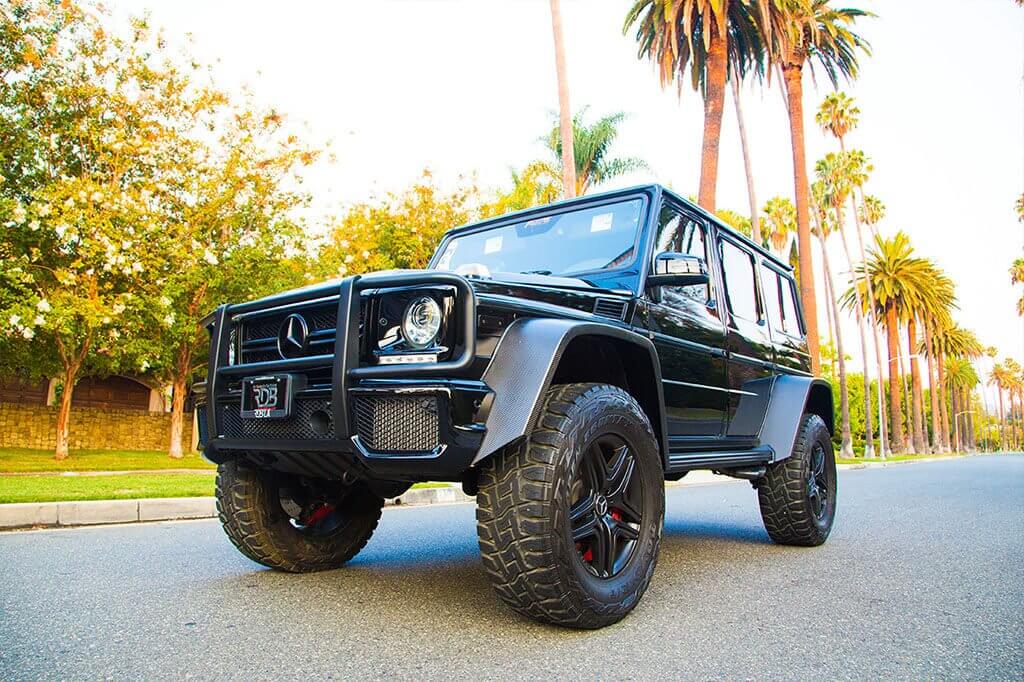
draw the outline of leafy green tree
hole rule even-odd
[[[520,171],[511,170],[512,187],[508,190],[499,190],[495,199],[481,206],[481,217],[492,217],[557,201],[562,195],[557,168],[545,161],[534,161]]]
[[[330,233],[317,258],[323,276],[343,276],[388,269],[425,267],[442,236],[447,230],[467,223],[476,217],[479,206],[479,190],[473,185],[462,186],[446,193],[437,186],[430,173],[425,171],[418,182],[403,192],[387,194],[382,200],[360,203],[349,209]]]
[[[606,115],[589,125],[585,121],[588,108],[584,107],[573,116],[572,122],[575,160],[576,196],[582,196],[593,186],[622,175],[646,168],[644,161],[634,157],[610,158],[611,148],[618,135],[620,125],[625,119],[626,115],[621,112]],[[555,124],[546,139],[546,144],[560,163],[562,156],[562,146],[559,126]]]
[[[163,133],[165,111],[155,68],[138,39],[107,36],[92,12],[84,12],[68,2],[60,5],[39,1],[3,7],[3,27],[0,31],[0,146],[3,156],[0,201],[0,325],[6,338],[5,348],[37,374],[58,375],[62,386],[58,412],[55,457],[67,457],[71,400],[76,382],[84,375],[114,371],[131,360],[147,314],[146,299],[152,292],[151,275],[164,269],[159,245],[165,234],[154,207],[160,152],[154,141]]]

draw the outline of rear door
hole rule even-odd
[[[719,232],[718,245],[727,312],[728,394],[727,436],[732,437],[753,437],[759,433],[767,408],[774,376],[774,354],[757,274],[757,259],[752,249],[723,232]]]
[[[708,285],[680,287],[660,287],[651,292],[648,310],[649,326],[660,360],[669,434],[675,445],[684,445],[688,437],[720,437],[723,433],[728,402],[726,382],[725,327],[720,315],[717,290],[713,278]],[[708,263],[709,273],[713,266],[709,261],[711,240],[709,226],[698,215],[666,202],[661,209],[654,254],[668,251],[699,256]]]
[[[796,300],[795,282],[787,273],[769,261],[763,259],[760,268],[761,282],[766,314],[770,329],[775,362],[779,371],[809,372],[810,357],[807,352],[803,322]]]

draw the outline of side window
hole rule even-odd
[[[780,332],[784,331],[783,320],[783,314],[780,284],[780,278],[777,272],[769,267],[763,265],[760,269],[762,282],[762,287],[767,316],[772,330]]]
[[[709,259],[706,246],[706,234],[704,225],[666,205],[661,212],[655,250],[655,254],[663,252],[674,252],[698,256],[708,263]],[[664,287],[666,297],[669,301],[678,296],[685,296],[690,299],[704,303],[711,299],[710,285],[696,285],[684,287]]]
[[[796,337],[803,337],[803,332],[801,326],[796,304],[794,282],[788,278],[782,278],[782,299],[783,305],[784,327],[785,332]]]
[[[721,241],[722,260],[728,304],[732,314],[740,318],[755,322],[759,321],[755,279],[754,262],[752,256],[744,250],[730,242],[725,240]]]

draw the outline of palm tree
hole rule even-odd
[[[877,224],[885,217],[886,208],[883,202],[875,196],[867,195],[862,197],[862,202],[858,210],[858,216],[861,223],[868,225],[872,233],[872,237],[878,237]]]
[[[560,0],[550,0],[550,6],[555,53],[556,70],[558,86],[559,109],[562,162],[562,175],[564,196],[568,198],[575,196],[576,184],[574,158],[572,122],[565,54],[560,5]]]
[[[812,200],[832,211],[849,268],[852,273],[855,264],[850,252],[846,238],[843,207],[850,190],[845,164],[846,154],[829,153],[815,164],[815,173],[818,179],[812,186]],[[863,365],[864,395],[867,434],[865,452],[865,457],[873,457],[873,437],[871,433],[871,394],[865,323],[863,312],[864,307],[859,292],[855,290],[856,305],[854,307],[860,337]],[[880,439],[884,443],[884,415],[880,415]],[[879,388],[881,384],[881,367],[879,366]]]
[[[970,403],[969,396],[970,392],[979,381],[977,374],[970,360],[964,357],[953,357],[948,360],[946,377],[952,400],[951,408],[954,416],[954,442],[956,451],[974,449],[972,421],[970,417]]]
[[[574,170],[575,184],[572,193],[565,196],[577,196],[585,194],[592,186],[630,172],[647,168],[645,161],[634,157],[618,158],[608,158],[611,148],[618,134],[618,128],[626,116],[621,112],[611,114],[601,118],[591,125],[587,125],[584,120],[589,107],[583,107],[572,119],[572,136],[574,152]],[[564,159],[564,149],[562,145],[561,128],[556,124],[545,140],[548,147],[558,159]]]
[[[937,328],[945,329],[952,325],[951,311],[955,305],[955,287],[951,279],[933,263],[929,262],[930,273],[927,277],[930,283],[927,293],[922,302],[923,308],[919,311],[923,322],[924,340],[917,348],[917,354],[924,353],[927,364],[932,431],[931,450],[936,453],[948,450],[948,437],[944,436],[939,405],[941,388],[937,373],[938,364],[935,357],[933,337]]]
[[[796,227],[796,211],[791,201],[787,198],[776,196],[768,200],[762,209],[765,219],[766,236],[771,247],[780,257],[784,257]]]
[[[766,5],[772,0],[636,0],[628,12],[623,27],[624,34],[636,25],[635,38],[638,44],[638,58],[652,60],[657,66],[662,87],[676,81],[680,92],[687,70],[692,87],[702,91],[704,102],[704,122],[701,169],[698,203],[710,212],[715,212],[720,137],[726,85],[730,64],[746,64],[758,58],[763,44],[751,11],[751,4]]]
[[[877,240],[868,260],[856,267],[854,287],[846,296],[847,304],[856,303],[855,291],[860,290],[865,307],[874,307],[885,322],[890,368],[889,376],[890,398],[890,431],[892,444],[895,448],[905,450],[907,446],[903,431],[900,380],[897,367],[899,348],[898,338],[901,318],[905,319],[906,311],[920,304],[922,293],[928,285],[929,265],[926,260],[915,256],[908,237],[903,232],[899,232],[891,239]],[[869,279],[873,286],[874,297],[867,298],[867,286]]]
[[[836,351],[840,388],[841,440],[841,457],[853,457],[852,438],[850,424],[849,398],[842,333],[835,285],[827,249],[827,238],[831,233],[834,225],[826,208],[827,195],[824,184],[819,181],[812,184],[811,189],[812,202],[811,208],[815,221],[815,233],[819,239],[830,310],[830,320],[835,320],[834,328]],[[870,403],[865,414],[866,424],[866,439],[865,454],[871,450],[872,432],[871,426]]]
[[[815,116],[815,120],[821,128],[828,131],[839,140],[841,150],[845,152],[844,140],[847,133],[858,125],[860,112],[853,99],[842,91],[828,94],[822,102]]]
[[[869,45],[850,28],[857,18],[872,15],[862,10],[830,7],[827,0],[776,0],[769,3],[759,3],[757,14],[762,36],[766,36],[766,57],[769,63],[781,65],[787,100],[792,144],[797,220],[797,238],[799,251],[801,296],[804,310],[808,312],[807,336],[815,373],[818,373],[817,358],[818,336],[815,312],[816,306],[810,245],[808,181],[805,148],[802,80],[804,67],[809,65],[813,71],[815,63],[821,66],[834,87],[838,86],[839,75],[851,80],[858,71],[857,50],[869,54]]]
[[[1011,281],[1011,284],[1017,284],[1024,283],[1024,257],[1019,257],[1014,260],[1009,272]],[[1024,316],[1024,295],[1017,301],[1017,309],[1018,315]]]
[[[741,87],[740,80],[733,69],[733,75],[730,79],[740,138],[748,193],[748,197],[751,214],[750,218],[752,239],[759,244],[762,243],[762,239],[753,174],[750,146],[747,135],[741,101]]]
[[[1019,447],[1024,439],[1024,371],[1016,360],[1007,357],[1003,363],[1007,372],[1007,387],[1010,400],[1009,418],[1011,433],[1014,443],[1014,448]],[[1019,410],[1018,417],[1014,417],[1014,400],[1016,396]],[[1021,419],[1021,428],[1018,432],[1018,419]]]
[[[956,397],[953,391],[949,390],[949,363],[959,358],[973,359],[979,357],[983,351],[983,347],[973,333],[955,324],[950,324],[939,331],[934,340],[939,362],[940,384],[944,392],[941,408],[945,411],[943,419],[953,418],[953,425],[955,429],[958,411],[952,403]],[[947,420],[947,434],[951,433],[949,424]],[[954,433],[953,445],[956,445]],[[948,389],[948,395],[944,394]]]
[[[1003,450],[1007,448],[1005,433],[1005,416],[1003,394],[1010,382],[1010,376],[1008,370],[1001,363],[995,363],[990,371],[988,383],[996,388],[998,403],[998,414],[1000,429],[1000,449]]]

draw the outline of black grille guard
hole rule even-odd
[[[451,273],[432,271],[400,271],[357,276],[235,305],[222,305],[202,322],[210,332],[211,340],[206,388],[206,412],[209,434],[214,441],[222,431],[217,403],[227,395],[227,378],[276,372],[291,372],[330,366],[332,370],[331,407],[335,439],[319,442],[333,449],[350,450],[352,430],[349,423],[348,390],[351,381],[363,379],[429,377],[452,375],[469,367],[474,360],[476,341],[476,295],[465,278]],[[360,292],[371,289],[385,289],[432,285],[452,286],[456,292],[456,328],[461,330],[462,345],[451,359],[436,363],[359,366],[359,316]],[[229,331],[236,317],[336,296],[338,302],[335,353],[245,364],[227,365]]]

